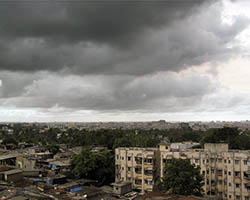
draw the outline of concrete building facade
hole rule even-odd
[[[161,143],[158,148],[117,148],[115,153],[116,159],[116,181],[131,181],[133,189],[141,191],[143,193],[152,191],[155,180],[163,177],[163,171],[166,164],[168,162],[172,159],[190,159],[190,162],[196,166],[201,168],[201,173],[204,177],[204,195],[211,198],[235,200],[249,200],[250,196],[250,151],[236,150],[229,150],[228,144],[205,144],[204,149],[187,149],[181,148],[175,149],[173,145],[166,143]]]

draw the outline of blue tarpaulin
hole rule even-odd
[[[82,190],[82,186],[81,186],[74,188],[70,189],[70,192],[73,192]]]
[[[56,165],[52,164],[51,167],[52,169],[56,169],[57,168]]]
[[[46,181],[47,184],[54,184],[50,181]]]

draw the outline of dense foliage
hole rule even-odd
[[[83,149],[80,154],[76,155],[74,155],[72,160],[71,161],[71,168],[74,175],[78,178],[85,178],[95,180],[97,180],[99,184],[109,183],[114,181],[114,176],[115,172],[114,167],[115,166],[114,162],[114,158],[110,151],[106,150],[101,152],[91,152],[90,149]]]
[[[13,135],[3,134],[0,139],[2,139],[4,144],[9,143],[13,143],[15,144],[23,142],[30,143],[35,145],[39,144],[49,149],[55,153],[58,149],[58,145],[62,144],[66,144],[69,146],[105,146],[112,150],[118,147],[132,147],[130,146],[139,147],[155,147],[164,138],[168,138],[170,142],[181,142],[186,141],[201,142],[201,147],[206,143],[215,143],[222,142],[229,143],[229,147],[233,149],[249,149],[250,145],[250,130],[241,131],[237,128],[232,128],[226,127],[219,129],[215,128],[204,131],[196,131],[186,127],[166,130],[159,130],[155,129],[149,130],[129,130],[115,129],[85,130],[73,129],[45,128],[41,131],[41,127],[22,126],[21,124],[17,124],[13,127],[14,133]]]
[[[229,148],[232,149],[242,149],[242,150],[250,148],[250,132],[248,131],[241,131],[237,128],[233,128],[225,127],[221,129],[211,129],[206,132],[203,137],[201,141],[200,141],[202,144],[207,143],[221,143],[219,142],[227,143],[229,144]]]
[[[196,167],[190,163],[190,160],[176,159],[174,159],[170,161],[172,162],[167,163],[167,164],[164,170],[164,175],[162,179],[160,181],[157,186],[158,190],[172,194],[183,195],[187,196],[189,195],[202,196],[203,190],[202,188],[203,184],[203,178],[201,174],[200,173],[200,168]]]

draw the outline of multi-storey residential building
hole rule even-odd
[[[228,144],[205,144],[204,149],[172,148],[181,146],[177,145],[173,145],[166,143],[162,143],[156,148],[128,148],[122,147],[116,149],[116,181],[131,181],[133,189],[141,191],[142,193],[152,191],[153,189],[154,181],[163,176],[164,167],[169,160],[174,159],[190,159],[191,163],[200,167],[201,172],[204,176],[204,195],[210,197],[215,197],[220,199],[239,200],[249,200],[250,196],[250,151],[240,150],[228,150]]]

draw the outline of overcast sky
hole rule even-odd
[[[136,1],[132,0],[56,1],[36,0],[4,1],[0,0],[0,121],[39,121],[43,122],[50,121],[139,121],[164,119],[167,121],[250,120],[250,2],[246,0],[148,0]]]

